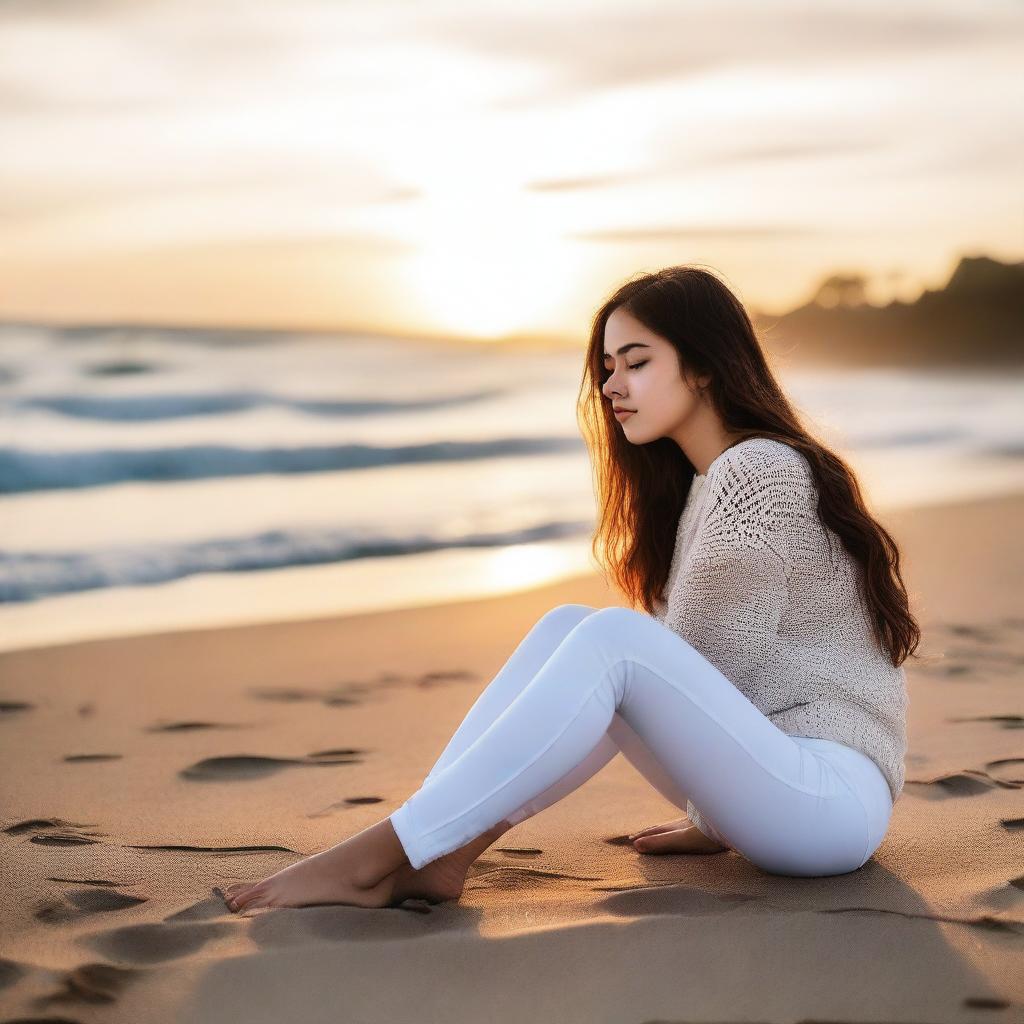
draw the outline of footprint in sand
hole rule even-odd
[[[147,732],[174,732],[193,731],[207,729],[227,729],[240,728],[241,726],[235,724],[198,721],[185,721],[158,723],[146,728]]]
[[[427,687],[449,682],[461,682],[474,681],[480,678],[477,674],[465,669],[430,670],[417,676],[406,676],[396,673],[382,673],[372,680],[362,681],[347,681],[336,688],[336,692],[360,692],[388,687],[414,686]]]
[[[996,715],[961,717],[948,718],[947,721],[956,723],[969,722],[989,722],[996,723],[1003,728],[1012,729],[1017,729],[1024,728],[1024,716],[1013,714]]]
[[[331,804],[319,811],[310,813],[305,816],[308,818],[315,818],[329,816],[333,810],[346,807],[353,806],[372,804],[383,802],[385,798],[374,796],[366,796],[364,797],[352,797],[341,800]]]
[[[0,701],[0,715],[13,714],[20,711],[28,710],[34,708],[33,704],[25,702],[13,701]]]
[[[11,986],[18,982],[24,975],[28,973],[28,966],[19,962],[5,958],[0,958],[0,990]]]
[[[126,985],[138,979],[142,972],[135,968],[126,968],[102,962],[93,962],[80,965],[66,972],[61,981],[61,988],[49,995],[41,997],[41,1003],[113,1003],[122,992]]]
[[[321,700],[324,694],[319,691],[294,688],[278,687],[274,688],[258,688],[249,690],[250,695],[258,699],[282,702],[297,702],[305,700]]]
[[[1024,901],[1024,875],[1009,879],[1006,883],[997,884],[981,891],[978,895],[986,905],[998,911],[1012,910],[1020,907]]]
[[[951,623],[939,623],[938,628],[954,636],[963,637],[983,643],[994,643],[999,642],[999,636],[989,627],[984,627],[971,624]]]
[[[1018,831],[1024,829],[1024,818],[1014,818],[1010,819],[1000,819],[1000,824],[1009,831]]]
[[[32,832],[31,842],[41,845],[66,846],[96,844],[105,833],[88,831],[92,826],[67,821],[57,818],[49,819],[31,819],[14,824],[3,829],[6,834],[19,835]]]
[[[317,701],[329,706],[347,706],[361,703],[387,688],[399,686],[412,686],[420,688],[428,688],[449,683],[475,682],[480,679],[477,674],[464,669],[429,671],[418,676],[406,677],[393,673],[383,673],[373,680],[359,681],[346,681],[327,690],[318,690],[296,687],[251,688],[247,693],[258,699],[290,703],[304,701]]]
[[[418,677],[415,681],[415,685],[422,688],[427,688],[450,682],[473,682],[479,678],[477,674],[464,670],[451,670],[449,671],[438,671],[426,673]]]
[[[289,703],[312,701],[322,703],[328,706],[346,706],[360,704],[370,688],[365,686],[354,685],[335,688],[327,691],[285,687],[250,689],[249,694],[257,699]]]
[[[28,819],[3,828],[4,832],[11,835],[18,835],[28,832],[51,828],[58,829],[66,828],[73,829],[82,829],[92,827],[54,817],[47,819]]]
[[[977,997],[967,997],[961,1002],[964,1007],[980,1009],[1006,1009],[1014,1004],[1007,1001],[996,997],[982,996]]]
[[[238,927],[236,923],[217,923],[141,924],[128,926],[88,936],[83,942],[105,956],[131,964],[143,964],[158,963],[186,956],[197,951],[211,941],[230,934]]]
[[[1024,785],[1024,758],[1005,758],[986,763],[986,768],[991,776],[1005,786],[1018,787]]]
[[[987,792],[994,788],[1021,789],[1022,782],[1018,779],[1008,779],[980,770],[969,769],[925,780],[907,780],[906,785],[910,790],[928,799],[938,799],[976,795]],[[992,762],[989,766],[999,766],[1003,762]],[[1012,763],[1019,759],[1007,759]]]
[[[17,836],[30,831],[35,832],[30,841],[42,845],[52,845],[65,846],[100,843],[101,839],[92,837],[107,835],[100,832],[84,832],[90,827],[54,818],[27,820],[8,827],[2,831]],[[276,852],[299,853],[293,849],[279,845],[203,846],[168,844],[104,844],[117,845],[130,849],[211,853],[222,854]],[[49,880],[85,885],[108,886],[122,884],[103,880],[51,878]]]
[[[64,831],[34,835],[29,841],[35,844],[53,846],[70,846],[94,844],[100,841],[87,835]]]
[[[588,882],[601,881],[600,876],[578,876],[562,872],[499,864],[486,857],[475,862],[467,879],[466,890],[480,889],[515,892],[520,894],[527,888],[533,889],[548,888],[567,881],[579,881]]]
[[[223,918],[232,913],[226,906],[226,897],[222,889],[217,886],[213,886],[211,896],[166,916],[162,920],[166,923],[183,923]]]
[[[285,758],[248,755],[233,755],[203,759],[178,773],[182,778],[198,781],[223,781],[246,780],[265,777],[288,767],[300,765],[308,766],[317,765],[360,764],[363,760],[361,756],[365,751],[353,748],[314,752],[301,758]]]
[[[983,680],[993,674],[1018,675],[1024,663],[1024,653],[1016,649],[1016,637],[1009,637],[998,625],[982,627],[966,624],[938,624],[935,630],[946,634],[950,639],[948,648],[943,642],[941,651],[926,657],[915,666],[915,671],[949,677],[963,677]],[[1003,626],[1007,626],[1014,620],[1004,620]]]
[[[132,896],[128,894],[114,890],[100,887],[65,891],[64,898],[82,912],[87,914],[120,910],[146,902],[146,898]]]
[[[975,674],[975,665],[967,663],[954,661],[938,661],[933,664],[915,666],[915,672],[925,672],[952,678],[967,677]]]
[[[134,897],[127,894],[108,889],[96,888],[71,890],[63,894],[63,899],[50,899],[38,905],[33,915],[37,920],[51,924],[63,923],[93,914],[121,910],[146,902],[145,898]]]

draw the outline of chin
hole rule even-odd
[[[631,421],[627,421],[623,426],[623,434],[628,441],[634,444],[645,443],[649,438],[644,437],[644,431],[636,429],[631,429]]]

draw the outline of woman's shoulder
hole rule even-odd
[[[798,450],[785,443],[764,437],[753,437],[740,442],[723,452],[710,466],[706,487],[709,492],[705,506],[704,535],[741,546],[762,546],[768,537],[805,533],[817,527],[817,493],[809,463]]]
[[[813,475],[806,457],[795,447],[773,438],[757,436],[745,439],[725,450],[709,467],[708,477],[714,479],[719,488],[731,490],[760,490],[797,488],[804,489],[813,484]]]
[[[789,540],[817,528],[817,497],[809,464],[796,448],[773,439],[759,436],[745,439],[722,452],[709,466],[699,504],[699,521],[693,546],[696,558],[706,562],[734,558],[737,552],[770,549],[783,561],[788,560],[792,545]]]

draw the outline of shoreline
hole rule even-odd
[[[425,582],[418,600],[403,604],[388,603],[381,607],[346,609],[318,614],[259,614],[231,621],[215,621],[208,625],[171,625],[166,628],[141,628],[47,642],[22,644],[15,647],[3,647],[0,640],[0,659],[14,655],[77,647],[82,645],[226,631],[310,625],[352,619],[406,614],[420,610],[450,608],[455,612],[482,601],[500,601],[517,597],[529,600],[529,595],[550,592],[553,599],[563,588],[570,592],[590,593],[595,589],[604,590],[601,574],[596,570],[559,576],[547,582],[482,591],[470,589],[454,596],[439,593],[432,597]],[[931,521],[960,515],[1020,519],[1024,510],[1024,491],[897,507],[875,513],[879,520],[899,538],[900,530],[913,529],[916,518]],[[588,540],[521,546],[537,550],[543,549],[565,565],[585,560]],[[356,572],[365,578],[367,573],[395,571],[398,567],[393,559],[363,559],[361,563],[341,563],[342,571]],[[259,575],[266,585],[272,585],[275,579],[285,579],[292,569],[282,569],[249,575],[250,579],[239,579],[239,574],[230,574],[232,587],[251,582],[252,575]],[[423,580],[432,572],[431,562],[437,560],[439,552],[409,557],[422,563],[417,575]],[[451,589],[456,590],[472,569],[472,563],[488,556],[473,551],[466,553],[464,573]],[[323,571],[326,577],[337,570],[337,566],[329,564],[324,566],[302,567],[298,572]],[[607,592],[609,603],[618,603],[610,588]],[[190,581],[180,581],[187,589]]]

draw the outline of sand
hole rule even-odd
[[[1017,534],[1024,498],[1012,497],[890,513],[883,520],[901,544],[928,661],[908,664],[910,707],[907,783],[884,843],[863,869],[818,880],[767,875],[736,854],[643,856],[630,847],[627,833],[680,814],[619,757],[578,791],[506,834],[474,865],[462,900],[432,906],[420,900],[380,911],[332,905],[231,915],[215,891],[232,881],[255,880],[366,827],[397,808],[426,774],[473,700],[536,619],[556,603],[621,604],[596,574],[511,596],[410,610],[278,625],[197,631],[57,646],[0,655],[0,1019],[159,1022],[409,1022],[900,1021],[1024,1021],[1024,620],[1017,593],[1024,573]]]

